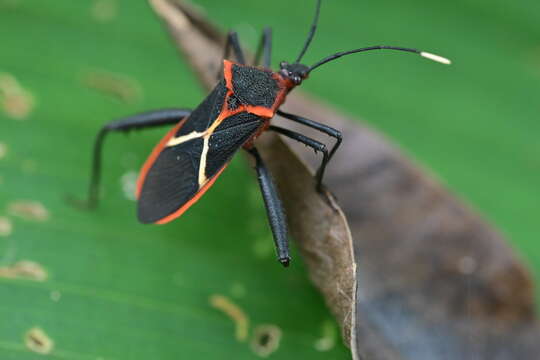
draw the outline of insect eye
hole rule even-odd
[[[284,68],[288,66],[289,65],[288,62],[284,61],[280,62],[280,68]]]

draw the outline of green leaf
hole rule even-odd
[[[259,189],[248,166],[239,156],[206,196],[180,220],[164,226],[145,226],[137,223],[130,188],[138,168],[165,131],[156,130],[124,136],[111,136],[106,140],[102,203],[97,211],[82,212],[68,205],[64,199],[68,193],[83,197],[87,188],[92,141],[99,127],[108,120],[140,111],[171,106],[195,107],[204,95],[146,3],[102,1],[86,2],[62,1],[51,4],[1,0],[0,5],[2,56],[0,62],[0,144],[0,219],[0,354],[3,359],[30,359],[38,357],[37,352],[48,353],[52,359],[166,359],[189,358],[218,359],[230,358],[251,359],[265,355],[268,348],[253,347],[252,341],[266,341],[270,330],[271,358],[347,359],[350,355],[339,338],[336,326],[318,293],[309,282],[300,258],[295,256],[293,267],[285,270],[277,263]],[[236,324],[226,312],[236,308],[248,318],[248,338],[238,337]],[[224,306],[215,305],[215,298],[225,299]]]

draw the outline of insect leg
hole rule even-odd
[[[329,161],[334,154],[341,144],[342,140],[342,135],[340,131],[331,127],[309,119],[296,115],[288,113],[278,110],[277,114],[285,118],[296,122],[312,128],[324,133],[336,139],[336,142],[329,154]]]
[[[245,64],[245,57],[243,52],[241,48],[237,33],[233,31],[230,31],[227,36],[226,44],[225,45],[224,58],[227,59],[229,55],[231,48],[232,48],[234,55],[235,56],[237,61],[241,64]]]
[[[273,235],[279,261],[283,266],[287,267],[291,259],[289,255],[288,240],[288,233],[286,219],[280,199],[278,195],[276,187],[272,179],[270,174],[256,148],[253,147],[247,151],[254,156],[256,163],[256,170],[260,187],[263,197],[270,225]]]
[[[191,113],[191,110],[183,109],[164,109],[155,111],[143,113],[113,121],[103,126],[96,137],[94,144],[91,177],[89,188],[88,197],[86,201],[77,201],[71,198],[71,201],[80,207],[91,209],[96,207],[98,203],[99,193],[99,187],[101,175],[101,162],[103,142],[106,135],[110,132],[128,132],[132,130],[137,130],[155,127],[159,126],[176,124]]]
[[[317,191],[322,192],[322,181],[327,164],[329,160],[329,154],[326,145],[316,140],[310,138],[302,134],[283,128],[276,126],[271,125],[269,129],[277,132],[292,139],[302,143],[307,146],[315,150],[315,152],[320,151],[323,155],[323,160],[316,173],[316,187]]]
[[[262,55],[263,59],[263,66],[270,69],[271,64],[272,42],[272,29],[268,27],[263,30],[263,34],[255,55],[254,61],[254,65],[257,66],[259,65]]]

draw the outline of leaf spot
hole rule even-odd
[[[50,292],[50,297],[52,301],[56,302],[60,301],[62,295],[60,291],[56,290],[54,290]]]
[[[280,343],[282,335],[282,331],[278,326],[269,324],[264,324],[256,327],[253,334],[251,342],[251,347],[254,353],[259,356],[265,358],[269,356],[273,353],[278,350]]]
[[[245,313],[238,305],[234,304],[231,300],[226,297],[222,295],[211,295],[209,301],[211,306],[223,312],[232,319],[235,324],[236,328],[235,335],[237,341],[242,342],[246,340],[248,336],[249,326],[249,319]]]
[[[91,12],[92,16],[97,20],[104,23],[109,22],[115,19],[117,15],[118,11],[118,2],[115,0],[95,0],[92,7]]]
[[[41,203],[34,201],[28,201],[22,200],[13,202],[8,205],[8,212],[13,215],[23,218],[27,220],[40,221],[46,221],[49,217],[49,213],[47,209]]]
[[[0,159],[2,159],[6,157],[8,150],[7,145],[3,143],[0,143]]]
[[[5,217],[0,217],[0,236],[2,237],[6,237],[10,235],[11,235],[13,228],[12,224],[9,218]]]
[[[0,267],[0,277],[16,279],[23,279],[37,281],[42,282],[47,279],[48,275],[44,268],[38,263],[26,260],[22,260],[10,266]]]
[[[126,103],[135,103],[141,100],[143,96],[141,86],[136,80],[125,75],[112,73],[101,70],[93,70],[87,72],[83,77],[82,82],[87,87],[98,91],[104,94]]]
[[[34,327],[26,333],[24,338],[26,347],[31,351],[41,354],[50,354],[54,347],[54,343],[44,331],[38,327]]]
[[[337,331],[334,322],[329,320],[324,322],[321,327],[322,329],[322,334],[321,338],[317,339],[314,344],[314,346],[317,351],[324,352],[331,350],[336,345],[337,337]]]
[[[9,117],[20,120],[27,118],[33,109],[35,102],[32,94],[21,86],[17,79],[13,75],[6,73],[0,73],[0,105]]]
[[[120,180],[121,185],[124,195],[127,199],[132,201],[136,201],[136,186],[138,178],[138,174],[134,171],[130,171],[124,174],[123,174]]]

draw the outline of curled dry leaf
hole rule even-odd
[[[266,134],[260,138],[259,146],[277,182],[288,213],[291,231],[309,268],[311,278],[321,291],[342,327],[342,333],[347,344],[351,345],[354,358],[377,359],[523,359],[535,359],[540,350],[540,328],[534,314],[532,283],[526,270],[510,249],[503,238],[470,209],[433,180],[432,176],[410,161],[397,149],[379,134],[297,91],[289,96],[284,110],[315,119],[323,119],[326,123],[344,131],[345,139],[328,170],[326,182],[339,199],[340,209],[331,195],[321,196],[313,191],[313,179],[300,158],[309,163],[314,159],[300,145],[283,143],[280,138]],[[206,87],[214,84],[222,53],[223,36],[208,22],[180,0],[149,0],[167,26],[172,36]]]
[[[357,288],[352,348],[358,358],[377,359],[494,359],[534,359],[540,348],[540,330],[534,314],[533,287],[528,273],[502,237],[477,215],[436,182],[423,170],[406,158],[382,136],[302,94],[295,93],[287,104],[287,111],[328,120],[328,124],[344,131],[345,141],[333,160],[326,180],[328,187],[334,191],[347,218],[353,238]],[[296,152],[308,161],[313,158],[303,148],[291,143]]]

